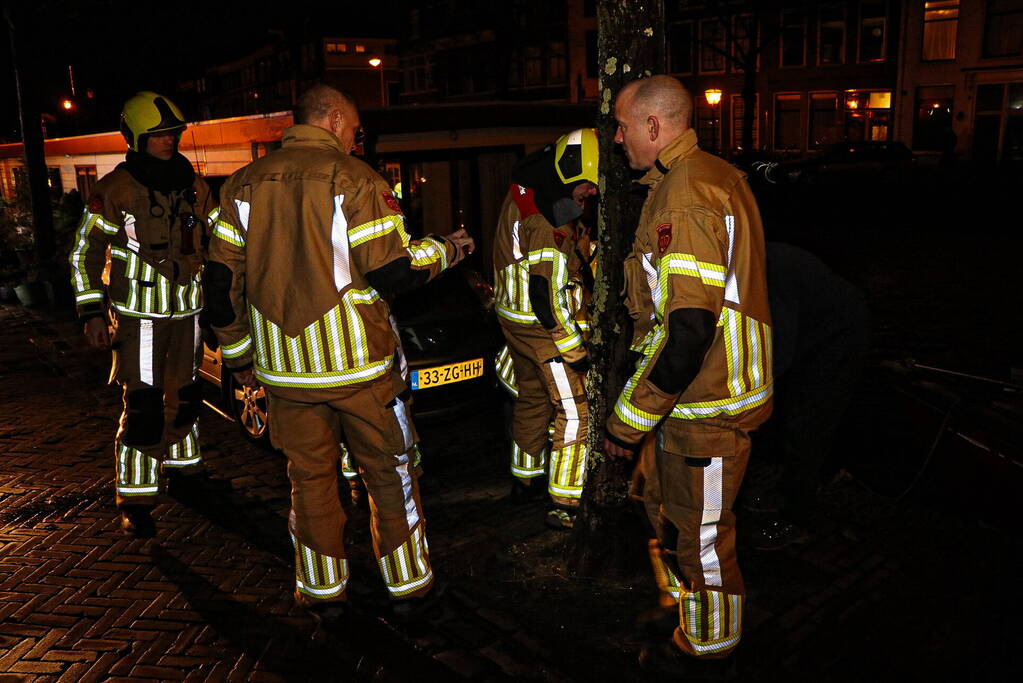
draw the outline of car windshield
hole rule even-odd
[[[483,305],[467,280],[464,273],[455,271],[445,274],[421,287],[401,293],[396,297],[391,306],[393,312],[402,325],[408,325],[457,319],[477,314],[483,310]]]

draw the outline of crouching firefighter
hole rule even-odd
[[[517,386],[512,435],[513,498],[530,498],[539,487],[540,478],[548,471],[548,491],[554,504],[544,521],[555,530],[572,527],[581,496],[586,471],[587,405],[583,381],[589,365],[583,334],[577,322],[573,290],[579,283],[571,274],[579,271],[573,224],[581,216],[586,198],[596,194],[598,178],[598,144],[595,129],[582,129],[562,136],[557,142],[527,156],[512,171],[512,184],[502,206],[495,238],[494,256],[497,308]],[[553,419],[554,427],[551,433],[547,430]]]
[[[195,473],[200,464],[197,419],[202,399],[196,373],[201,355],[199,316],[203,301],[200,280],[208,223],[215,212],[209,189],[177,147],[186,125],[182,112],[166,98],[146,90],[125,102],[120,127],[129,147],[125,160],[99,181],[89,199],[69,258],[78,314],[88,343],[95,348],[113,348],[113,364],[110,380],[123,386],[124,406],[115,442],[116,497],[124,533],[150,538],[156,531],[151,514],[168,472]],[[109,276],[103,277],[109,248]],[[112,338],[108,326],[108,317],[114,329]]]

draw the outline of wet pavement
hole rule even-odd
[[[449,585],[440,607],[417,627],[399,627],[386,617],[386,599],[370,554],[366,512],[351,508],[352,600],[359,608],[354,627],[342,633],[324,632],[292,601],[292,550],[286,527],[288,488],[284,458],[244,441],[236,426],[207,409],[200,418],[207,477],[172,490],[156,511],[158,534],[154,540],[129,539],[119,532],[113,499],[111,442],[120,401],[115,389],[104,386],[109,356],[88,351],[63,313],[2,304],[0,316],[0,681],[285,680],[523,680],[556,681],[650,680],[634,664],[642,642],[633,629],[634,618],[657,601],[638,537],[634,569],[623,576],[572,576],[565,568],[568,538],[543,528],[541,503],[518,507],[509,504],[501,408],[495,401],[468,420],[420,424],[427,476],[423,482],[431,556]],[[921,408],[917,419],[903,421],[905,452],[876,447],[826,490],[810,542],[770,552],[754,550],[749,531],[757,519],[740,511],[740,558],[749,592],[738,664],[740,680],[921,680],[954,675],[965,680],[1002,680],[1004,671],[1022,671],[1015,614],[1020,606],[1020,545],[1018,536],[984,513],[983,496],[965,499],[936,474],[953,470],[964,452],[947,439],[927,453],[943,415]],[[752,463],[748,485],[761,487],[777,474],[766,462]]]

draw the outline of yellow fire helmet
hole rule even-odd
[[[559,138],[555,144],[555,166],[560,180],[566,185],[586,180],[598,186],[599,147],[596,129],[592,128],[582,128],[566,134]]]
[[[141,91],[126,102],[122,111],[120,129],[132,151],[139,152],[144,151],[143,137],[155,133],[175,133],[179,136],[185,130],[186,122],[180,109],[172,102],[163,96],[151,91]]]

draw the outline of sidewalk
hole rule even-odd
[[[113,499],[111,442],[120,402],[116,389],[104,386],[109,356],[84,349],[75,326],[49,313],[2,305],[0,317],[0,680],[170,680],[460,680],[616,681],[651,680],[637,671],[634,617],[654,604],[656,594],[641,556],[634,575],[623,579],[569,576],[564,569],[567,538],[543,529],[540,505],[510,506],[500,409],[482,407],[470,433],[450,423],[420,425],[427,475],[423,484],[432,559],[451,584],[443,611],[417,629],[402,630],[370,615],[382,592],[369,551],[366,513],[355,509],[351,522],[352,588],[367,610],[355,630],[341,638],[315,631],[313,623],[292,601],[292,550],[285,525],[289,493],[283,457],[248,445],[235,426],[210,411],[203,412],[201,442],[210,476],[200,489],[177,492],[157,509],[158,536],[150,541],[128,539],[119,532]],[[740,559],[749,590],[739,662],[740,680],[917,680],[961,674],[968,680],[996,680],[995,672],[1021,670],[1015,614],[1019,605],[1020,540],[932,504],[942,493],[921,485],[918,494],[899,502],[874,494],[853,480],[830,489],[816,535],[810,543],[768,553],[751,549],[740,512]],[[764,467],[753,463],[749,481],[768,476]]]

